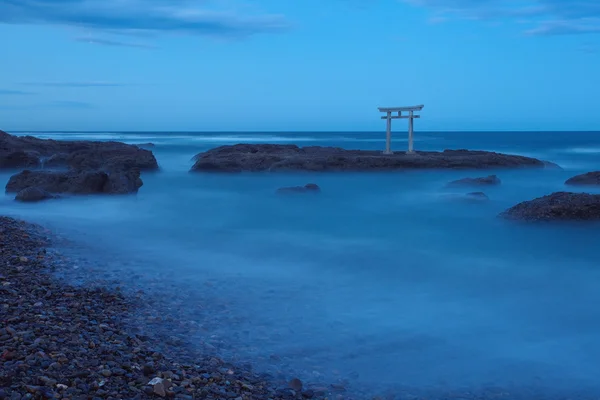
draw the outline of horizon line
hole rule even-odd
[[[175,134],[180,133],[269,133],[285,134],[306,133],[384,133],[386,131],[374,130],[301,130],[297,131],[275,130],[167,130],[169,131],[161,130],[7,130],[4,132],[25,133],[125,133],[171,133]],[[525,130],[485,130],[470,129],[466,130],[427,130],[415,131],[415,134],[422,133],[600,133],[600,129],[596,130],[535,130],[531,129]],[[405,133],[403,130],[401,131],[391,131],[394,133]]]

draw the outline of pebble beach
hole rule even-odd
[[[278,385],[267,377],[238,366],[231,365],[216,357],[194,354],[183,342],[176,339],[169,341],[147,334],[134,334],[135,327],[128,325],[128,316],[135,313],[135,303],[117,290],[94,286],[82,287],[70,286],[56,277],[57,268],[64,268],[64,261],[58,263],[59,255],[46,249],[51,245],[50,233],[39,226],[6,217],[0,217],[0,359],[0,399],[144,399],[148,398],[205,399],[280,399],[325,398],[326,393],[304,388],[302,382],[296,378]],[[144,300],[137,296],[136,302]]]

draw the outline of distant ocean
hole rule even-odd
[[[119,282],[126,287],[152,286],[163,303],[186,299],[176,318],[194,319],[210,328],[211,340],[228,344],[222,355],[231,359],[251,361],[261,370],[294,374],[302,379],[347,380],[349,385],[377,392],[413,387],[444,390],[487,387],[520,388],[548,393],[585,388],[600,396],[600,224],[522,225],[498,220],[495,215],[516,203],[565,189],[564,180],[577,174],[600,169],[600,132],[415,132],[416,150],[477,149],[525,155],[557,163],[563,170],[425,171],[358,173],[189,174],[193,155],[217,146],[238,143],[289,143],[363,149],[384,149],[385,132],[176,133],[140,132],[22,132],[44,138],[79,140],[114,140],[137,144],[151,142],[162,171],[143,175],[144,184],[137,196],[71,198],[37,204],[17,204],[10,195],[0,199],[1,212],[46,225],[74,241],[64,251],[96,265],[96,274]],[[483,191],[492,199],[486,203],[466,203],[450,199],[463,190],[443,188],[452,179],[497,174],[503,184]],[[319,196],[280,197],[273,194],[278,187],[316,182],[323,190]],[[406,132],[394,132],[393,149],[400,152],[406,149]],[[0,177],[5,184],[11,174],[3,171]]]

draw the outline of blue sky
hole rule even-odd
[[[600,0],[171,0],[0,0],[0,129],[11,130],[375,130],[385,129],[377,111],[378,106],[425,104],[417,130],[600,130]]]

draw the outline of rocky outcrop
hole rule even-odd
[[[151,151],[136,146],[118,142],[78,141],[59,141],[48,139],[41,139],[29,136],[21,137],[12,135],[0,130],[0,168],[33,168],[43,165],[49,167],[61,167],[79,170],[94,169],[102,169],[107,171],[126,170],[134,168],[144,171],[158,169],[158,164]]]
[[[495,175],[490,175],[485,177],[471,178],[465,178],[458,180],[450,182],[447,186],[455,187],[458,186],[491,186],[500,185],[501,183],[500,179]]]
[[[304,186],[300,186],[288,187],[279,188],[277,191],[278,194],[301,193],[316,193],[320,192],[320,187],[317,185],[313,183],[309,183]]]
[[[565,182],[566,185],[594,186],[600,186],[600,171],[593,171],[595,172],[590,172],[572,177]]]
[[[0,168],[7,169],[11,169],[25,167],[32,168],[39,167],[41,164],[39,157],[36,153],[29,152],[20,150],[14,150],[8,149],[4,151],[0,150]],[[0,136],[2,133],[0,130]]]
[[[22,202],[37,202],[49,199],[55,198],[55,196],[48,192],[40,188],[36,187],[27,187],[16,194],[15,200]]]
[[[140,171],[158,169],[158,164],[152,152],[135,146],[117,142],[65,141],[45,140],[29,136],[18,138],[0,130],[0,168],[43,168],[35,171],[27,170],[12,176],[6,186],[6,193],[17,193],[16,200],[23,201],[37,201],[55,197],[54,194],[123,194],[136,193],[143,183],[140,177]]]
[[[349,150],[340,148],[315,146],[301,147],[294,145],[262,144],[238,144],[219,147],[197,155],[191,171],[202,172],[313,171],[381,171],[407,169],[479,169],[532,167],[543,168],[554,164],[528,157],[481,151],[457,150],[446,150],[442,152],[417,152],[413,154],[399,153],[385,156],[381,151]]]
[[[140,172],[136,170],[110,172],[96,171],[34,171],[26,170],[22,172],[12,176],[6,186],[6,193],[18,193],[28,188],[36,188],[52,194],[60,193],[71,194],[119,194],[136,193],[143,184],[140,178]]]
[[[557,192],[529,201],[525,201],[514,206],[499,215],[500,217],[511,220],[534,221],[571,221],[594,220],[600,220],[600,195],[583,193],[561,192]]]

